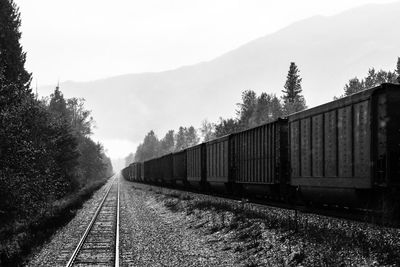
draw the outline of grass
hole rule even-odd
[[[93,193],[106,183],[107,179],[102,179],[84,187],[74,194],[60,200],[52,204],[48,209],[43,211],[34,218],[28,221],[15,222],[13,225],[0,229],[0,266],[20,266],[32,250],[34,248],[44,243],[57,229],[70,221],[75,215],[77,210],[81,208],[84,202],[91,197]]]

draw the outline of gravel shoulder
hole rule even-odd
[[[179,222],[182,228],[193,230],[198,239],[207,244],[212,244],[211,250],[215,253],[224,252],[232,259],[234,266],[400,266],[400,229],[390,228],[359,222],[306,213],[296,213],[292,210],[288,210],[265,206],[247,204],[242,202],[172,189],[135,183],[132,185],[141,190],[157,203],[156,206],[161,206],[167,209],[166,214],[173,218],[174,214],[180,218]],[[215,266],[213,263],[206,266]]]
[[[188,228],[186,222],[184,213],[175,213],[170,211],[161,203],[157,201],[151,192],[136,187],[133,183],[123,180],[121,181],[120,204],[120,255],[122,266],[238,266],[235,262],[235,254],[231,252],[220,250],[215,248],[215,244],[209,240],[197,230]]]
[[[48,241],[38,248],[32,253],[25,266],[65,266],[79,241],[103,197],[109,184],[114,180],[110,179],[107,183],[94,193],[92,197],[83,204],[82,208],[78,210],[74,218],[67,224],[63,227],[57,230],[54,234]]]

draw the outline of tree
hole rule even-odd
[[[286,89],[281,91],[284,93],[283,98],[284,102],[288,102],[292,103],[296,101],[299,97],[301,92],[302,92],[301,84],[302,78],[300,78],[299,72],[298,68],[294,62],[291,62],[287,76],[287,78],[284,87]]]
[[[176,140],[175,151],[179,151],[185,148],[186,146],[186,128],[180,126],[175,138]]]
[[[377,72],[374,68],[370,68],[366,77],[360,80],[356,77],[349,80],[348,84],[345,85],[344,90],[344,94],[338,98],[347,96],[361,91],[367,89],[372,88],[378,86],[383,83],[400,83],[400,57],[398,57],[397,62],[396,68],[393,72],[389,71],[380,70]]]
[[[236,112],[238,118],[238,122],[241,129],[245,129],[249,127],[250,123],[250,119],[255,111],[257,104],[257,96],[255,92],[251,90],[247,90],[242,93],[242,103],[238,103],[237,105],[239,108]]]
[[[132,153],[130,153],[125,159],[125,167],[129,166],[131,163],[135,162],[135,155]]]
[[[31,78],[31,74],[26,71],[24,66],[26,58],[26,53],[24,53],[20,43],[21,33],[19,30],[21,23],[19,10],[13,0],[4,0],[0,2],[0,67],[3,76],[5,84],[17,84],[19,90],[23,91],[30,92],[29,87]]]
[[[77,136],[88,136],[92,134],[92,130],[94,122],[91,116],[91,111],[85,109],[84,105],[85,99],[81,98],[72,98],[67,100],[67,107],[69,115],[68,116],[70,123],[74,131]]]
[[[61,92],[59,88],[59,86],[57,86],[53,94],[50,95],[49,111],[57,118],[55,119],[62,119],[66,121],[68,121],[68,115],[67,105],[62,93]]]
[[[135,154],[135,161],[144,161],[159,156],[160,146],[159,141],[153,130],[151,130],[145,137],[143,143],[140,144],[137,148],[137,150]]]
[[[283,102],[283,111],[284,115],[288,115],[292,113],[300,111],[306,108],[305,99],[301,94],[302,90],[301,85],[302,78],[300,78],[299,72],[298,68],[294,62],[291,62],[287,76],[286,82],[284,86],[285,90],[281,91],[285,94],[282,96]]]
[[[174,152],[175,147],[174,130],[169,130],[164,137],[160,141],[160,151],[161,155],[162,155]]]
[[[224,119],[220,117],[219,120],[219,121],[215,126],[215,137],[218,138],[223,136],[229,134],[237,132],[241,130],[241,128],[237,120],[230,118],[228,119]]]
[[[176,140],[175,151],[179,151],[184,149],[188,147],[196,145],[199,141],[196,130],[193,126],[188,127],[190,128],[180,126],[175,138]]]
[[[185,148],[193,146],[197,144],[198,144],[199,140],[196,129],[192,126],[191,126],[187,129],[186,134],[186,144]]]
[[[365,89],[365,85],[364,81],[360,81],[357,77],[354,78],[349,80],[349,83],[345,85],[344,90],[345,91],[344,95],[347,96],[358,92]],[[373,81],[368,81],[369,84],[373,83],[371,82]]]
[[[215,125],[211,123],[207,120],[203,120],[202,124],[201,125],[200,130],[202,138],[202,141],[205,142],[212,140],[215,138]]]
[[[250,120],[250,126],[256,126],[265,123],[271,122],[282,116],[282,107],[279,99],[273,94],[268,94],[263,92],[257,99],[257,103],[255,111],[253,114],[252,118]]]

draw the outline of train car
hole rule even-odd
[[[190,186],[196,188],[200,189],[204,189],[206,184],[206,178],[207,174],[206,172],[207,168],[206,163],[206,143],[201,143],[201,144],[188,148],[187,149],[187,181]]]
[[[289,195],[288,162],[288,139],[287,141],[288,128],[287,119],[279,119],[275,121],[236,133],[231,136],[230,141],[232,164],[232,175],[235,186],[240,185],[239,192],[243,189],[248,193],[260,195],[263,197],[273,198],[277,200],[287,199]]]
[[[289,116],[289,137],[291,173],[290,184],[296,187],[305,201],[316,203],[373,208],[382,204],[380,200],[385,199],[389,190],[397,192],[400,185],[400,151],[399,147],[400,133],[400,86],[392,84],[383,84],[377,87],[319,106]]]
[[[142,179],[142,167],[143,163],[139,162],[135,162],[135,163],[130,164],[131,174],[131,179],[129,180],[136,182],[140,182]]]
[[[159,158],[157,167],[159,175],[157,178],[157,182],[164,184],[172,184],[174,183],[173,176],[173,155],[174,154],[170,153]]]
[[[186,185],[187,183],[187,149],[180,151],[172,154],[173,164],[173,183],[175,184]]]
[[[121,170],[121,173],[124,179],[128,180],[129,178],[129,173],[128,175],[129,167],[130,166],[126,167],[125,168]]]
[[[143,163],[144,167],[144,182],[147,183],[156,183],[158,178],[159,176],[160,178],[160,169],[158,168],[157,167],[159,159],[155,158],[157,159],[151,159]]]
[[[230,139],[232,135],[226,135],[226,136],[210,141],[206,143],[206,181],[208,185],[210,185],[213,190],[218,191],[232,191],[232,176],[231,174],[232,166],[230,146]]]

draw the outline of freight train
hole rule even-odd
[[[400,85],[386,83],[376,87],[309,109],[279,119],[273,122],[235,133],[176,152],[143,162],[134,162],[121,171],[127,180],[152,184],[196,188],[205,191],[224,190],[229,194],[243,194],[296,204],[332,206],[383,211],[393,210],[399,206],[400,184]]]

